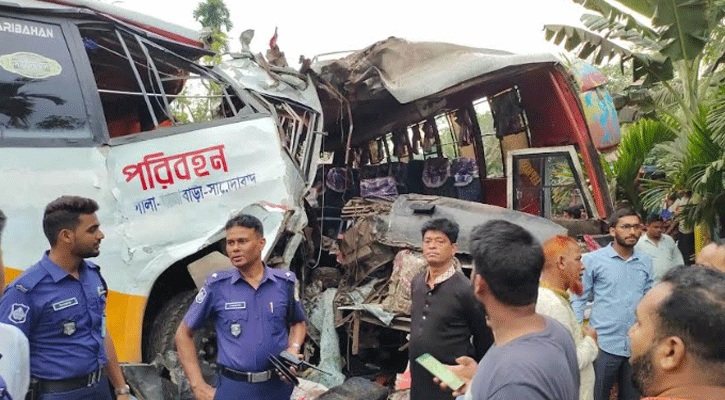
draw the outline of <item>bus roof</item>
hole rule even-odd
[[[164,21],[160,19],[110,4],[92,0],[0,0],[0,5],[4,6],[37,10],[47,10],[53,12],[72,11],[81,8],[119,20],[136,27],[153,33],[167,39],[202,49],[205,47],[200,40],[199,31]]]

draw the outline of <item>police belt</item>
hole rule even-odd
[[[222,366],[220,366],[220,370],[221,374],[228,378],[236,381],[240,381],[252,383],[258,383],[265,382],[271,379],[273,375],[272,370],[268,370],[260,372],[245,372],[239,371]]]
[[[78,377],[59,380],[49,380],[37,379],[37,389],[40,394],[51,393],[59,393],[74,390],[85,387],[89,387],[99,382],[105,375],[103,368],[98,370],[90,374]]]

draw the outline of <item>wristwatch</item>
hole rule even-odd
[[[123,386],[115,389],[115,395],[118,396],[130,394],[130,389],[129,385],[125,385]]]

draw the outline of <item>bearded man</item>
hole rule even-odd
[[[633,381],[647,400],[702,400],[725,399],[725,343],[722,339],[725,331],[725,274],[718,270],[707,268],[690,268],[681,265],[666,273],[660,283],[647,293],[637,307],[637,323],[628,331],[632,349],[631,361],[633,372]]]
[[[537,295],[536,312],[553,318],[562,324],[571,334],[576,346],[577,359],[580,372],[580,383],[579,400],[592,400],[595,378],[593,363],[598,354],[597,335],[596,331],[589,326],[579,323],[570,304],[570,292],[580,296],[584,290],[581,279],[584,269],[580,247],[572,237],[557,235],[544,243],[543,249],[545,260]]]
[[[631,383],[630,348],[627,332],[635,322],[635,307],[653,285],[653,275],[652,262],[649,256],[635,249],[640,233],[641,221],[639,216],[631,210],[619,210],[612,215],[609,224],[610,234],[614,240],[610,245],[585,255],[582,260],[585,266],[582,295],[572,299],[572,306],[579,322],[583,322],[586,303],[591,294],[593,299],[589,324],[598,334],[599,355],[594,362],[595,375],[594,400],[608,400],[614,381],[618,383],[619,400],[638,400],[641,396]]]

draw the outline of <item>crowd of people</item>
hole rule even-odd
[[[661,215],[649,217],[644,225],[639,215],[629,210],[619,210],[610,217],[609,227],[612,243],[582,256],[578,242],[568,236],[555,236],[541,245],[522,227],[503,221],[492,221],[475,229],[471,237],[475,268],[472,273],[470,293],[454,299],[468,298],[472,293],[485,307],[485,324],[491,328],[494,340],[478,363],[471,351],[455,351],[456,347],[442,348],[435,342],[414,343],[419,336],[411,335],[411,348],[415,345],[417,350],[410,358],[412,372],[416,356],[422,352],[443,354],[444,361],[456,360],[447,368],[465,381],[464,387],[451,390],[445,382],[429,373],[411,373],[411,399],[449,399],[453,396],[469,399],[501,400],[506,399],[579,399],[583,400],[638,399],[716,400],[725,398],[725,295],[725,241],[714,242],[704,247],[692,265],[687,265],[673,238],[663,233],[665,229]],[[447,226],[441,222],[431,222],[424,227],[424,256],[434,266],[414,279],[428,283],[431,293],[443,285],[435,276],[448,276],[438,259],[433,263],[429,254],[442,254],[426,247],[440,248],[441,244],[425,240],[432,226]],[[436,336],[446,337],[445,329],[455,316],[465,322],[465,315],[450,308],[443,321],[432,321],[413,316],[411,330],[415,332],[419,325],[444,327]],[[420,395],[415,389],[419,382],[429,379],[439,384],[442,391]],[[413,310],[429,307],[413,298]],[[456,236],[447,235],[454,245]]]
[[[432,219],[422,226],[423,254],[428,267],[411,281],[411,328],[410,341],[411,399],[560,400],[609,400],[615,386],[617,399],[725,400],[725,241],[707,244],[689,267],[673,239],[666,234],[661,216],[647,217],[645,225],[634,211],[619,210],[608,221],[612,244],[583,255],[579,244],[568,236],[554,236],[541,245],[525,228],[503,220],[492,220],[473,229],[469,236],[474,267],[469,278],[455,265],[459,227],[451,219]],[[0,302],[0,400],[21,399],[105,400],[130,398],[130,389],[123,376],[105,321],[107,286],[98,266],[86,259],[98,256],[103,235],[96,215],[98,203],[86,198],[65,195],[47,205],[42,224],[51,249],[6,288]],[[176,333],[176,347],[196,399],[290,399],[296,368],[277,365],[270,353],[298,358],[307,332],[305,311],[294,294],[295,273],[270,268],[260,258],[265,244],[262,223],[252,215],[232,215],[225,227],[225,245],[231,268],[208,275]],[[193,332],[209,324],[215,326],[218,348],[218,381],[213,387],[204,380],[197,358]],[[418,360],[426,354],[436,358],[464,383],[450,389],[444,376],[434,376]],[[0,234],[6,219],[0,211]]]

